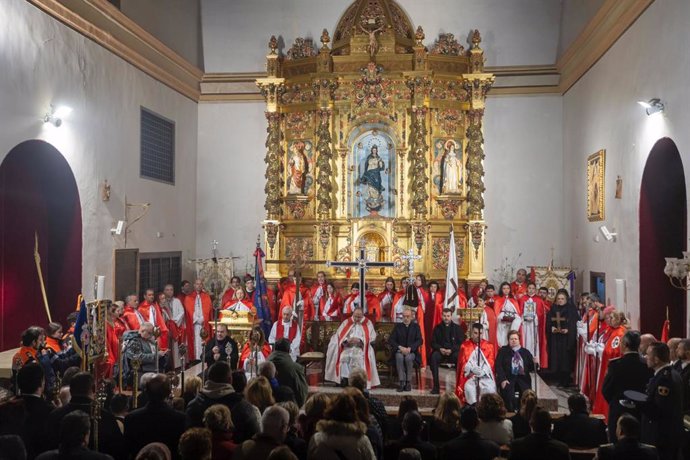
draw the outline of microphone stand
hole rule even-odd
[[[181,387],[181,395],[184,395],[185,379],[186,356],[187,348],[186,344],[183,343],[179,345],[179,352],[181,364],[181,379],[180,383]]]

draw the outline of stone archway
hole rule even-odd
[[[684,337],[686,328],[686,292],[672,287],[663,271],[665,264],[665,257],[681,257],[681,252],[687,249],[687,206],[684,170],[680,154],[674,142],[669,138],[662,138],[655,143],[648,157],[642,177],[639,214],[640,237],[640,328],[642,332],[652,333],[659,339],[668,306],[671,325],[670,336]]]
[[[29,140],[18,145],[9,152],[0,165],[0,350],[18,347],[20,331],[31,325],[46,326],[48,321],[44,306],[34,258],[35,235],[38,235],[42,272],[53,321],[61,322],[66,329],[65,318],[75,308],[77,296],[81,290],[82,258],[82,230],[81,207],[77,185],[72,170],[62,154],[53,146],[43,141]]]

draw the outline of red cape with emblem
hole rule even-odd
[[[473,352],[477,346],[471,339],[467,339],[462,344],[459,350],[456,377],[456,394],[463,404],[465,404],[464,387],[469,377],[465,377],[464,369],[471,357]],[[487,341],[482,339],[480,343],[480,347],[483,355],[486,359],[493,373],[495,371],[495,351],[493,345]]]

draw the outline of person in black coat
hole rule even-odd
[[[626,412],[640,418],[639,410],[632,408],[625,408],[620,404],[620,400],[625,399],[624,392],[630,390],[645,393],[647,385],[653,374],[638,351],[640,344],[640,332],[631,330],[626,332],[621,341],[621,357],[610,360],[602,387],[602,394],[609,405],[608,422],[608,437],[610,442],[616,442],[616,424],[619,417]]]
[[[403,437],[399,440],[389,443],[384,452],[384,459],[397,459],[402,449],[409,448],[413,448],[420,452],[422,459],[427,459],[432,460],[436,459],[437,453],[437,449],[433,444],[421,440],[421,434],[424,427],[424,423],[421,414],[416,411],[411,411],[404,416],[402,424],[403,432]]]
[[[534,359],[530,351],[525,348],[520,346],[520,335],[518,331],[513,330],[508,332],[508,339],[509,343],[499,349],[495,362],[495,370],[498,388],[508,411],[513,412],[519,410],[519,403],[522,393],[526,390],[531,389],[531,372],[535,371]]]
[[[458,458],[465,460],[492,460],[501,455],[500,448],[495,442],[484,439],[476,430],[479,420],[475,406],[467,406],[462,412],[460,418],[460,422],[463,432],[457,437],[444,444],[441,450],[439,460],[452,460]]]
[[[214,404],[222,404],[228,407],[231,411],[234,426],[233,435],[233,441],[238,444],[252,437],[260,431],[260,414],[256,408],[246,400],[241,392],[236,392],[232,384],[232,371],[229,364],[224,361],[218,361],[209,368],[206,381],[196,397],[189,403],[186,409],[186,428],[197,427],[203,427],[203,415],[206,409]]]
[[[440,390],[439,377],[439,367],[441,363],[450,363],[456,366],[458,359],[458,354],[461,343],[464,339],[464,335],[460,326],[452,322],[452,310],[445,308],[442,313],[442,321],[433,329],[431,341],[431,347],[432,351],[430,360],[430,364],[433,380],[433,387],[430,394],[439,394]]]
[[[58,449],[45,452],[37,457],[37,460],[62,460],[67,459],[90,460],[112,460],[113,457],[109,455],[90,450],[87,447],[88,440],[91,436],[91,420],[89,415],[81,410],[74,410],[67,414],[60,420],[59,431],[59,447]]]
[[[676,352],[678,358],[673,368],[680,374],[683,385],[683,413],[686,415],[690,415],[690,339],[682,339],[679,343]]]
[[[545,326],[548,346],[549,370],[557,379],[560,386],[571,386],[571,373],[573,369],[573,360],[575,355],[577,332],[577,322],[579,318],[576,307],[570,301],[568,292],[564,289],[559,289],[554,303],[548,313]]]
[[[612,444],[603,445],[598,449],[597,456],[597,460],[658,460],[658,454],[656,448],[639,442],[640,430],[640,425],[638,420],[633,416],[629,414],[624,414],[618,419],[616,433],[618,441]]]
[[[10,400],[0,404],[0,435],[14,434],[20,436],[27,450],[27,459],[32,460],[35,456],[48,449],[48,440],[46,436],[46,420],[49,414],[54,410],[54,406],[43,398],[44,381],[44,372],[40,364],[34,362],[26,364],[17,371],[17,386],[21,394]]]
[[[57,448],[60,442],[60,428],[62,419],[67,415],[75,411],[81,411],[87,414],[91,413],[94,403],[94,380],[91,374],[84,372],[78,372],[70,381],[70,392],[71,398],[69,403],[51,412],[46,423],[51,448]],[[117,460],[127,458],[127,451],[123,435],[114,416],[107,409],[101,409],[98,427],[98,450],[111,456]],[[94,449],[94,434],[92,429],[90,433],[89,448]]]
[[[647,386],[647,401],[641,404],[642,417],[641,430],[641,442],[656,446],[661,460],[676,460],[680,448],[683,431],[683,423],[682,402],[683,394],[681,377],[669,364],[670,353],[667,344],[660,342],[654,342],[649,346],[646,357],[648,366],[656,372]]]
[[[216,329],[214,338],[206,345],[205,360],[207,366],[209,367],[218,361],[228,361],[228,351],[230,352],[229,357],[229,361],[230,365],[233,370],[237,368],[239,357],[238,346],[235,340],[230,337],[228,333],[228,328],[226,324],[218,323]]]
[[[509,460],[570,460],[569,448],[565,443],[551,438],[551,428],[552,420],[549,412],[540,408],[533,413],[530,422],[532,433],[523,438],[514,440],[511,446]]]
[[[388,340],[392,350],[392,358],[396,365],[400,386],[397,391],[411,391],[411,383],[410,383],[414,365],[420,366],[419,347],[423,345],[423,341],[420,326],[412,321],[413,314],[410,308],[406,308],[403,313],[403,323],[396,323]]]
[[[149,401],[145,406],[126,415],[124,424],[125,428],[124,434],[130,455],[134,457],[146,445],[152,442],[160,442],[166,445],[173,454],[173,458],[179,458],[175,455],[180,437],[185,429],[185,415],[172,409],[166,402],[171,392],[171,386],[167,377],[162,374],[157,374],[146,385]]]
[[[552,434],[553,438],[565,442],[570,448],[582,448],[586,449],[595,448],[607,442],[606,431],[606,426],[603,420],[591,417],[587,409],[587,401],[584,395],[579,392],[570,396],[568,399],[569,414],[554,422],[554,426]]]

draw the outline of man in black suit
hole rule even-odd
[[[629,414],[623,414],[618,419],[616,431],[616,436],[618,440],[616,443],[603,445],[598,449],[597,456],[597,460],[658,460],[658,454],[656,448],[639,442],[640,432],[640,425],[638,420],[633,416]]]
[[[520,336],[518,331],[513,330],[508,332],[508,344],[500,348],[497,355],[495,363],[495,368],[497,383],[500,389],[500,393],[505,403],[507,410],[512,412],[519,410],[519,403],[522,393],[526,390],[531,389],[531,374],[535,369],[534,360],[532,355],[529,350],[520,346]]]
[[[647,364],[649,368],[654,370],[654,374],[647,387],[647,401],[641,404],[642,417],[641,438],[642,442],[656,446],[661,460],[676,460],[680,448],[683,431],[683,415],[682,411],[683,393],[681,377],[670,365],[669,347],[664,342],[655,342],[650,345],[647,351]]]
[[[208,342],[206,346],[205,361],[207,366],[209,367],[219,360],[224,361],[228,361],[232,369],[236,369],[239,358],[238,346],[235,340],[231,338],[228,332],[228,327],[226,324],[218,323],[216,329],[214,338]]]
[[[582,448],[586,449],[595,448],[607,442],[606,431],[606,425],[603,420],[591,417],[587,409],[587,401],[584,395],[580,393],[572,394],[568,399],[569,414],[554,422],[553,438],[564,442],[571,448]]]
[[[424,427],[424,423],[421,414],[417,411],[411,411],[404,415],[402,425],[403,433],[403,437],[399,440],[394,441],[387,445],[385,451],[384,458],[397,459],[402,449],[409,448],[416,449],[421,454],[421,458],[426,459],[436,459],[437,450],[435,446],[428,442],[422,441],[420,436]]]
[[[418,350],[423,344],[420,326],[416,323],[412,322],[413,314],[411,308],[406,308],[403,312],[403,319],[402,323],[396,323],[394,328],[389,338],[389,342],[393,353],[393,359],[396,365],[400,385],[397,392],[411,391],[411,383],[410,383],[414,365],[420,366],[420,359]]]
[[[690,339],[681,339],[676,350],[677,360],[673,368],[680,374],[683,385],[683,413],[686,415],[690,415]]]
[[[48,416],[47,425],[51,448],[57,448],[60,442],[61,421],[66,415],[76,411],[81,411],[87,414],[91,413],[94,402],[94,380],[91,374],[86,372],[78,372],[70,381],[70,392],[71,398],[69,403],[55,410]],[[111,455],[117,460],[127,458],[127,452],[122,433],[117,424],[115,417],[106,409],[102,409],[98,427],[98,451]],[[91,429],[89,446],[92,450],[94,445],[93,433]]]
[[[464,335],[460,326],[452,322],[452,310],[445,308],[442,313],[442,322],[435,327],[432,334],[431,345],[432,352],[430,362],[433,380],[433,387],[430,394],[440,394],[439,373],[439,367],[441,363],[450,363],[457,366],[459,349],[461,344],[464,339]]]
[[[625,399],[624,392],[628,390],[632,390],[644,393],[648,382],[653,374],[639,354],[638,350],[640,346],[641,337],[639,332],[631,330],[625,333],[621,342],[621,357],[610,360],[602,387],[602,393],[609,405],[608,422],[608,437],[611,442],[616,442],[616,427],[617,419],[623,414],[627,412],[639,418],[639,410],[623,408],[619,401]]]
[[[185,414],[174,410],[166,402],[171,392],[171,385],[166,375],[157,374],[147,383],[146,388],[149,398],[148,402],[145,406],[130,413],[125,418],[125,429],[124,434],[130,454],[133,458],[146,445],[152,442],[161,442],[168,446],[173,454],[177,451],[177,444],[185,428]],[[173,458],[178,458],[175,454]]]
[[[530,425],[532,433],[520,439],[514,440],[511,446],[511,451],[509,457],[510,460],[570,460],[569,448],[565,443],[551,438],[551,428],[552,420],[549,412],[538,407],[534,412],[530,420]]]
[[[450,460],[458,458],[465,460],[492,460],[501,455],[500,448],[495,442],[484,439],[476,430],[479,420],[475,406],[467,406],[461,411],[460,422],[463,431],[459,436],[447,442],[442,448],[440,454],[440,460]]]
[[[0,435],[16,434],[22,438],[27,451],[27,458],[30,460],[48,448],[45,423],[48,416],[55,407],[43,398],[44,384],[44,374],[41,364],[34,362],[26,364],[17,371],[17,386],[21,394],[10,400],[0,404]]]
[[[112,456],[90,450],[87,447],[91,434],[91,423],[90,416],[81,410],[75,410],[65,415],[60,421],[59,432],[59,449],[52,450],[44,453],[38,456],[36,460],[57,460],[68,459],[91,460],[112,460]]]

